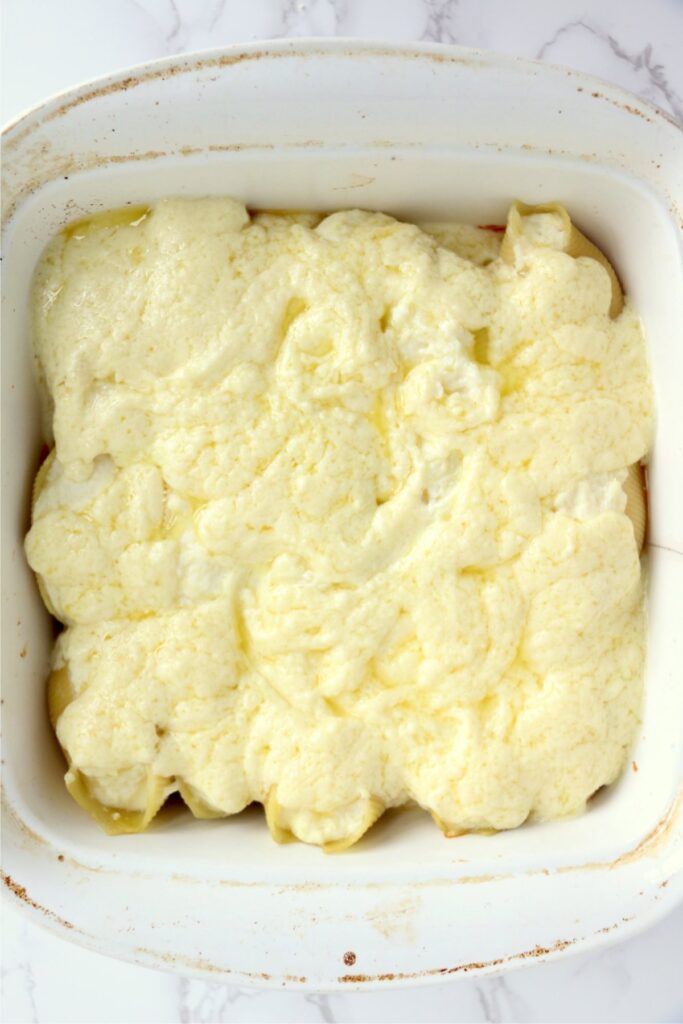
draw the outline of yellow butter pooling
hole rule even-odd
[[[617,777],[637,725],[643,664],[642,588],[638,548],[626,509],[627,468],[645,457],[652,434],[652,400],[642,333],[634,311],[615,307],[615,276],[588,251],[570,255],[571,224],[561,207],[513,207],[501,254],[498,235],[465,226],[403,224],[381,214],[248,215],[241,204],[225,199],[173,201],[76,225],[51,243],[38,269],[34,300],[36,364],[48,394],[56,449],[39,482],[26,550],[50,607],[67,626],[57,642],[50,688],[56,732],[68,758],[71,794],[110,832],[144,828],[170,791],[177,789],[198,817],[232,815],[254,800],[264,804],[272,834],[341,849],[355,841],[386,808],[415,800],[448,832],[517,826],[529,815],[546,818],[578,811],[595,789]]]

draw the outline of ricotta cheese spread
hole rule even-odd
[[[54,648],[52,711],[72,791],[112,831],[143,827],[168,795],[178,789],[196,815],[231,815],[261,801],[273,835],[338,848],[356,840],[384,809],[413,802],[428,810],[446,832],[513,828],[529,817],[544,819],[579,812],[596,789],[618,777],[638,725],[644,660],[643,587],[639,554],[622,487],[628,466],[646,458],[654,416],[646,350],[637,314],[628,304],[611,318],[611,276],[596,259],[562,252],[562,224],[553,212],[531,214],[502,259],[500,234],[467,226],[407,224],[380,213],[254,214],[229,198],[167,201],[76,224],[51,242],[36,272],[33,349],[55,447],[39,476],[26,552],[51,612],[65,625]]]

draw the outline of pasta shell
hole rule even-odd
[[[150,773],[147,783],[147,800],[145,809],[140,811],[120,809],[104,805],[91,794],[87,777],[81,771],[69,769],[65,777],[66,787],[73,798],[100,826],[108,835],[130,834],[144,831],[158,812],[174,788],[173,780],[157,777]]]
[[[573,258],[586,257],[596,260],[607,272],[611,281],[612,295],[609,312],[610,317],[614,319],[622,311],[624,304],[623,291],[618,277],[611,263],[600,249],[573,225],[565,208],[559,203],[528,205],[516,200],[511,206],[508,215],[507,225],[501,246],[501,259],[510,264],[514,262],[514,244],[520,236],[522,218],[533,214],[550,213],[558,214],[564,226],[565,240],[562,251]]]
[[[647,525],[647,503],[644,468],[637,462],[628,468],[628,476],[622,487],[627,497],[626,514],[632,522],[637,547],[639,552],[643,549]]]
[[[384,811],[384,805],[377,799],[369,796],[361,823],[350,835],[321,844],[323,850],[327,853],[342,852],[356,843],[380,817]],[[297,841],[298,837],[288,828],[281,825],[282,811],[272,790],[266,799],[264,806],[266,820],[272,836],[275,841],[281,844]]]
[[[39,468],[33,483],[31,505],[31,517],[33,517],[33,511],[37,500],[45,485],[49,471],[55,459],[55,450],[53,447],[48,454]],[[39,591],[44,604],[50,614],[55,618],[61,621],[60,617],[57,613],[51,601],[45,585],[41,576],[36,573],[35,576]]]
[[[91,794],[88,776],[76,769],[71,768],[68,752],[62,748],[69,767],[65,775],[66,788],[74,799],[100,826],[109,835],[140,832],[145,830],[175,787],[173,779],[163,778],[149,774],[147,781],[146,808],[140,812],[104,805]],[[52,672],[48,681],[48,710],[51,723],[54,729],[65,708],[74,700],[75,694],[67,668],[63,667]]]
[[[192,787],[183,781],[177,780],[178,790],[183,800],[196,819],[212,819],[223,818],[227,816],[224,812],[217,810],[209,805],[198,796]]]

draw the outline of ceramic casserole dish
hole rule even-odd
[[[682,267],[683,153],[680,131],[668,115],[636,97],[572,71],[459,48],[369,44],[337,40],[269,43],[172,58],[108,77],[47,101],[9,127],[4,140],[4,245],[2,367],[2,674],[4,753],[4,884],[34,919],[85,947],[136,962],[222,978],[233,983],[319,988],[412,984],[493,972],[594,947],[646,927],[683,895],[683,629],[683,403],[683,271]],[[43,443],[30,355],[28,316],[30,277],[43,246],[65,223],[103,209],[165,197],[231,194],[253,207],[331,210],[359,206],[417,220],[501,221],[513,197],[531,204],[559,200],[614,263],[646,330],[656,395],[657,435],[649,472],[650,527],[647,548],[649,638],[644,718],[629,769],[578,818],[447,840],[426,816],[408,812],[387,817],[351,852],[331,857],[305,845],[276,846],[256,811],[213,823],[170,811],[146,834],[107,838],[73,802],[63,786],[63,763],[45,711],[45,683],[54,631],[23,555],[31,486]]]

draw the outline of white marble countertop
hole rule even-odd
[[[637,92],[683,119],[683,69],[679,51],[683,32],[682,0],[371,0],[3,0],[2,123],[52,93],[133,63],[180,52],[261,38],[339,35],[458,43],[547,60],[590,72]],[[396,991],[323,995],[250,990],[157,972],[101,957],[50,935],[29,922],[12,906],[5,905],[3,918],[2,1019],[7,1023],[107,1022],[348,1021],[683,1021],[683,907],[640,936],[600,952],[533,967],[493,980],[464,979],[434,987]]]

